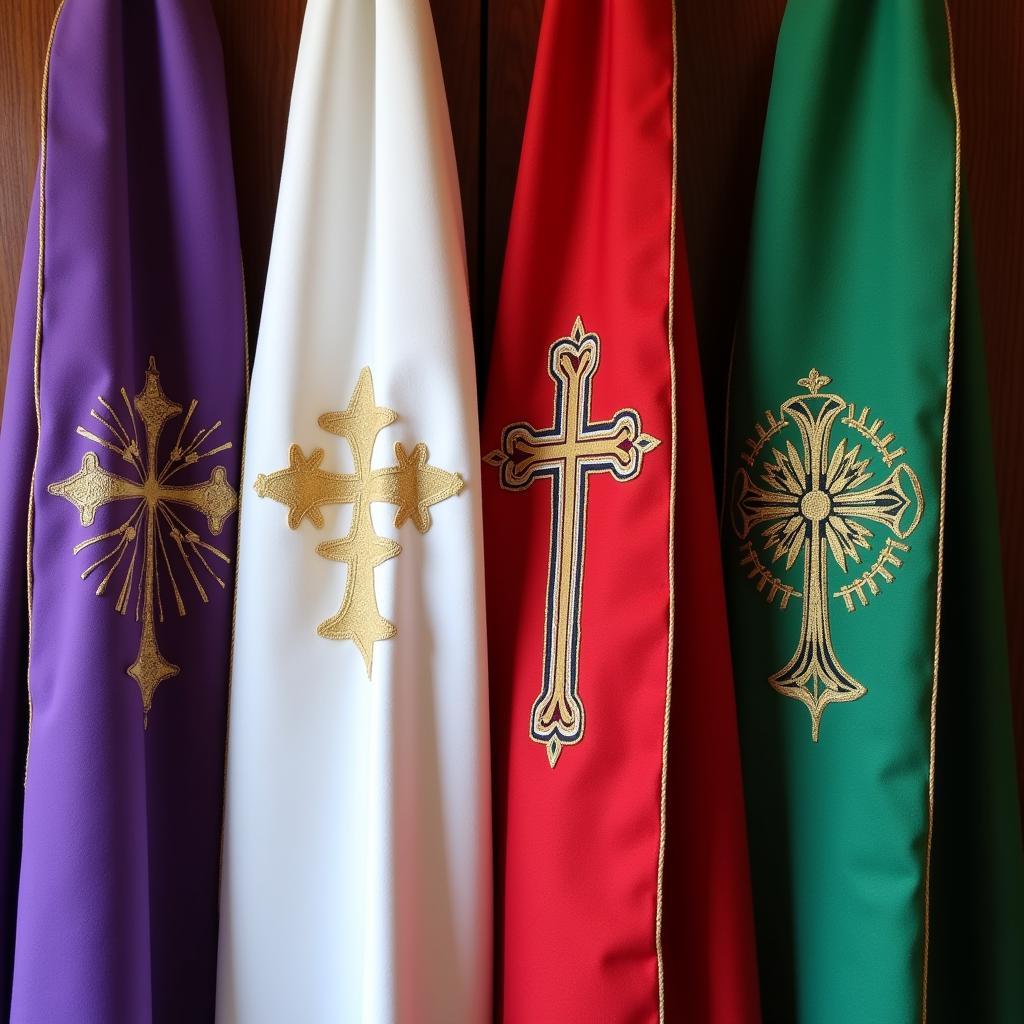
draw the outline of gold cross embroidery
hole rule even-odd
[[[361,372],[346,411],[323,414],[317,421],[321,428],[349,441],[356,470],[351,474],[336,474],[320,468],[325,452],[317,447],[307,459],[298,444],[290,446],[289,467],[267,475],[259,474],[255,482],[256,493],[288,506],[288,526],[295,531],[306,517],[318,529],[325,525],[321,505],[353,504],[352,526],[344,538],[323,542],[315,548],[320,556],[345,563],[348,568],[345,591],[338,613],[318,625],[317,634],[328,639],[351,640],[361,653],[368,677],[371,673],[374,643],[395,637],[398,629],[380,613],[375,590],[374,568],[401,554],[400,544],[376,534],[369,509],[373,501],[396,505],[395,524],[397,529],[410,519],[420,533],[426,533],[432,524],[430,507],[460,493],[465,485],[462,476],[430,465],[426,444],[417,444],[409,454],[401,443],[394,444],[397,465],[376,470],[371,469],[372,454],[378,433],[398,419],[394,410],[376,405],[371,370],[366,366]]]
[[[553,426],[541,429],[520,421],[504,428],[500,448],[485,455],[484,461],[499,469],[501,487],[519,492],[541,478],[551,479],[551,534],[545,622],[543,683],[532,709],[530,738],[545,745],[550,766],[554,768],[564,746],[579,743],[584,734],[585,710],[579,695],[578,666],[583,573],[586,546],[588,479],[593,473],[607,473],[620,482],[632,481],[641,471],[644,456],[660,444],[660,440],[642,431],[640,416],[634,409],[622,409],[606,422],[591,420],[592,383],[600,362],[600,337],[586,331],[581,318],[577,317],[570,336],[557,339],[549,349],[548,372],[555,386]]]
[[[831,595],[843,599],[848,612],[880,592],[876,580],[894,581],[889,567],[898,568],[904,563],[896,553],[910,551],[902,542],[917,528],[924,511],[924,499],[918,478],[909,465],[900,462],[882,483],[861,487],[874,475],[869,469],[870,457],[860,459],[860,443],[848,448],[844,437],[833,450],[830,439],[838,417],[845,411],[841,423],[867,440],[889,467],[905,453],[904,449],[889,450],[895,435],[880,436],[883,420],[867,425],[868,408],[855,418],[853,405],[838,395],[821,392],[832,380],[814,369],[797,383],[810,393],[791,397],[781,404],[779,418],[767,413],[768,430],[760,426],[741,457],[752,469],[760,453],[772,438],[794,423],[800,435],[801,451],[787,440],[784,452],[771,447],[771,457],[761,463],[762,488],[741,467],[735,476],[731,506],[734,529],[744,545],[743,563],[770,604],[780,593],[782,609],[794,597],[804,602],[798,646],[787,664],[768,678],[774,690],[805,703],[811,715],[813,741],[818,741],[821,715],[829,703],[856,700],[868,691],[840,662],[832,645],[829,605],[829,554],[842,572],[848,572],[848,560],[860,564],[860,550],[872,551],[874,535],[865,523],[878,524],[892,533],[870,569]],[[763,526],[759,543],[773,564],[785,558],[785,572],[803,557],[803,592],[783,582],[759,557],[751,532]]]
[[[222,421],[200,430],[190,442],[183,445],[184,435],[198,402],[192,401],[167,460],[161,464],[158,456],[159,440],[167,422],[181,414],[182,406],[166,398],[154,357],[150,358],[144,386],[132,404],[124,387],[119,391],[127,412],[126,423],[108,401],[98,398],[110,418],[90,410],[113,442],[79,426],[77,433],[116,454],[129,468],[130,476],[121,476],[103,469],[95,452],[85,453],[79,472],[48,487],[49,493],[66,499],[78,508],[82,526],[92,526],[98,509],[111,502],[131,502],[127,516],[118,527],[85,540],[73,549],[74,555],[95,544],[112,540],[112,547],[80,575],[85,579],[101,566],[108,566],[95,594],[104,595],[119,566],[130,552],[115,608],[122,615],[127,614],[134,587],[136,593],[136,620],[142,623],[139,653],[127,672],[139,685],[146,724],[156,690],[162,681],[178,675],[180,668],[163,657],[157,645],[156,620],[164,621],[159,564],[163,565],[180,616],[185,616],[186,609],[167,548],[165,536],[175,545],[203,603],[209,600],[192,560],[199,562],[222,589],[226,586],[203,555],[204,551],[230,565],[230,557],[204,541],[176,512],[174,506],[190,507],[204,514],[211,535],[219,534],[227,517],[237,508],[237,496],[221,466],[215,467],[207,481],[191,484],[170,484],[170,480],[186,467],[231,448],[231,442],[203,450]],[[135,568],[143,538],[141,584],[135,589]],[[142,425],[146,448],[140,446],[135,412]]]

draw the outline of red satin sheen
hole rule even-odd
[[[543,1024],[652,1022],[659,1019],[656,924],[663,733],[668,672],[670,487],[673,426],[668,338],[672,195],[672,10],[670,0],[549,0],[544,18],[505,266],[483,437],[485,453],[499,446],[503,426],[515,422],[550,425],[554,394],[546,363],[551,342],[570,333],[577,315],[601,338],[601,363],[593,382],[592,417],[606,420],[625,407],[638,410],[645,430],[663,443],[645,456],[641,475],[625,484],[601,473],[590,477],[578,690],[587,712],[583,742],[564,748],[554,770],[530,731],[531,709],[541,687],[552,485],[545,479],[520,492],[501,491],[496,471],[483,467],[495,785],[498,1019]],[[666,1019],[735,1024],[758,1019],[741,787],[716,519],[694,330],[680,230],[677,256],[676,343],[678,361],[676,627],[664,920]]]

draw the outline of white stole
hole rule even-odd
[[[253,374],[245,450],[228,752],[217,1021],[250,1024],[407,1021],[470,1024],[491,1020],[491,864],[490,783],[476,390],[459,193],[443,85],[428,0],[309,0],[299,55],[266,298]],[[351,475],[357,469],[350,440],[317,424],[320,416],[347,410],[364,368],[369,368],[376,406],[398,413],[372,445],[372,470],[397,466],[396,441],[409,458],[421,441],[429,451],[429,465],[462,477],[466,486],[433,505],[426,533],[411,518],[395,527],[396,505],[377,500],[358,534],[362,585],[370,575],[378,606],[397,633],[372,644],[372,676],[355,639],[318,636],[318,626],[339,613],[352,565],[318,554],[317,545],[345,537],[353,522],[353,503],[321,504],[322,528],[306,518],[292,530],[283,500],[295,479],[270,476],[288,468],[292,444],[307,458],[323,448],[321,471]],[[368,568],[367,552],[382,551],[372,535],[401,545],[401,554]],[[372,635],[364,592],[345,621]]]

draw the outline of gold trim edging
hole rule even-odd
[[[53,21],[47,46],[41,91],[38,231],[38,256],[33,377],[34,403],[36,418],[37,434],[28,501],[26,540],[26,583],[28,640],[26,670],[26,687],[28,703],[28,734],[27,738],[24,783],[27,787],[29,758],[31,743],[33,711],[30,676],[31,670],[33,574],[32,560],[34,533],[34,492],[41,435],[40,368],[43,322],[43,302],[45,258],[46,186],[49,85],[52,53],[58,25],[67,0],[61,0]]]
[[[678,58],[677,13],[675,0],[671,0],[672,48],[671,126],[672,144],[671,197],[669,263],[669,288],[667,314],[667,333],[670,379],[671,429],[671,451],[668,544],[668,585],[669,593],[666,692],[663,734],[659,840],[656,899],[655,942],[657,964],[659,1024],[665,1023],[664,961],[662,931],[663,923],[664,874],[666,847],[669,740],[673,674],[675,607],[674,580],[675,560],[674,556],[677,456],[676,372],[674,346],[674,301],[676,262],[678,141]]]
[[[951,17],[948,2],[944,0],[949,56],[949,70],[955,129],[954,193],[951,287],[945,407],[943,418],[941,447],[935,633],[932,693],[930,715],[930,742],[928,788],[928,820],[924,872],[923,960],[922,972],[922,1023],[927,1021],[928,1005],[931,859],[933,841],[938,687],[940,653],[947,460],[947,444],[950,418],[959,275],[959,259],[961,192],[961,124]]]

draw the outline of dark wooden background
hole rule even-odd
[[[1020,426],[1024,388],[1024,6],[1004,0],[951,0],[963,115],[965,169],[974,230],[987,342],[999,488],[1005,579],[1019,749],[1024,748],[1024,443]],[[718,444],[728,349],[744,267],[748,224],[775,41],[785,0],[680,0],[681,187],[712,432]],[[478,346],[485,357],[490,337],[543,0],[431,0],[452,118],[462,190]],[[226,61],[240,217],[252,321],[258,324],[274,215],[292,76],[306,0],[212,0],[221,29]],[[0,383],[5,376],[13,311],[37,147],[40,78],[46,39],[58,0],[5,0],[0,11]],[[573,55],[566,54],[565,73],[571,75]]]

